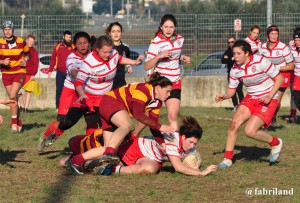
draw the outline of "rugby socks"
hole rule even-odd
[[[55,138],[57,138],[64,133],[64,130],[60,130],[58,127],[55,131]]]
[[[17,116],[17,115],[13,116],[12,115],[11,124],[17,124],[18,121]]]
[[[115,155],[116,153],[116,149],[112,147],[106,147],[106,148],[103,154],[104,155],[110,154]]]
[[[227,159],[228,159],[232,160],[233,156],[233,151],[225,151],[224,158]]]
[[[291,109],[290,112],[290,116],[292,117],[296,117],[296,114],[297,110],[295,109]]]
[[[121,169],[121,166],[117,165],[116,167],[115,165],[112,169],[112,172],[119,174]]]
[[[79,166],[85,162],[85,161],[84,157],[80,154],[77,155],[71,158],[71,159],[72,164],[76,164],[75,165]]]
[[[272,140],[269,144],[271,147],[276,146],[280,144],[280,142],[277,137],[273,136]]]

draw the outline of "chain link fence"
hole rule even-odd
[[[156,15],[140,17],[132,16],[119,16],[113,17],[101,15],[86,15],[64,16],[26,16],[24,20],[23,29],[22,31],[22,20],[21,16],[0,16],[1,21],[10,20],[14,21],[16,35],[20,36],[21,32],[24,38],[29,34],[34,34],[37,39],[36,47],[40,53],[50,54],[56,44],[62,40],[62,34],[65,30],[69,30],[74,33],[78,31],[83,30],[97,37],[104,34],[106,28],[109,23],[117,21],[123,25],[124,31],[122,41],[132,47],[148,47],[150,42],[158,28],[161,16]],[[262,30],[260,38],[262,42],[266,42],[266,34],[267,20],[265,14],[241,14],[237,15],[223,14],[208,14],[204,15],[196,14],[191,14],[187,15],[175,15],[178,22],[176,27],[177,32],[185,37],[185,41],[183,53],[192,57],[192,63],[189,65],[185,65],[185,70],[192,69],[202,59],[209,54],[220,51],[224,51],[227,47],[227,38],[233,36],[240,38],[245,38],[248,34],[250,27],[255,24],[260,26]],[[274,24],[278,25],[280,30],[280,40],[287,44],[292,38],[292,34],[295,27],[299,26],[300,18],[300,13],[288,14],[273,14],[272,18]],[[242,28],[240,32],[234,32],[234,19],[241,19]]]

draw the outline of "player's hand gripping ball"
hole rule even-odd
[[[195,169],[199,169],[200,165],[201,165],[202,159],[201,155],[195,150],[194,151],[186,155],[184,159],[183,158],[183,163],[188,166]]]

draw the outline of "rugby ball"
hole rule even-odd
[[[189,153],[184,157],[183,162],[186,165],[192,168],[198,169],[200,166],[202,161],[202,157],[201,157],[200,153],[195,150],[194,151]]]

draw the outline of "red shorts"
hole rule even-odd
[[[253,115],[254,115],[258,117],[262,120],[264,121],[266,126],[269,126],[272,120],[272,118],[275,114],[275,113],[277,106],[278,100],[276,99],[272,99],[269,104],[264,104],[257,99],[256,99],[251,98],[251,96],[247,94],[240,104],[246,106],[250,111],[252,116]]]
[[[280,87],[281,88],[286,88],[290,87],[290,81],[291,83],[290,79],[291,81],[291,76],[290,72],[280,72],[284,78],[283,82]]]
[[[101,101],[103,97],[103,95],[87,95],[88,97],[88,99],[84,99],[80,102],[79,103],[77,102],[78,98],[74,98],[73,102],[72,107],[82,108],[86,108],[90,110],[88,111],[95,112],[94,106],[97,107],[99,106]],[[78,95],[76,92],[77,97],[79,96]]]
[[[142,153],[139,147],[138,140],[140,139],[133,139],[135,140],[131,140],[119,146],[117,154],[122,161],[124,163],[128,166],[135,164],[138,159],[145,157]]]
[[[300,76],[296,76],[296,74],[294,78],[293,90],[295,90],[300,91]]]
[[[58,110],[58,114],[63,115],[67,115],[67,113],[69,109],[75,100],[77,101],[78,99],[77,95],[75,90],[68,88],[64,86],[62,90],[61,96],[60,97],[60,101]]]
[[[102,126],[103,130],[111,129],[113,126],[113,125],[110,121],[111,117],[117,112],[121,110],[125,110],[127,111],[125,107],[117,100],[114,98],[110,96],[105,95],[103,97],[99,107],[101,116]],[[107,104],[109,104],[109,109],[107,105]]]
[[[26,74],[24,73],[19,73],[15,74],[2,74],[2,79],[4,86],[9,86],[13,84],[14,82],[19,83],[23,86],[26,76]]]
[[[173,90],[177,89],[181,90],[182,84],[182,80],[177,80],[179,81],[173,82],[172,89]]]

